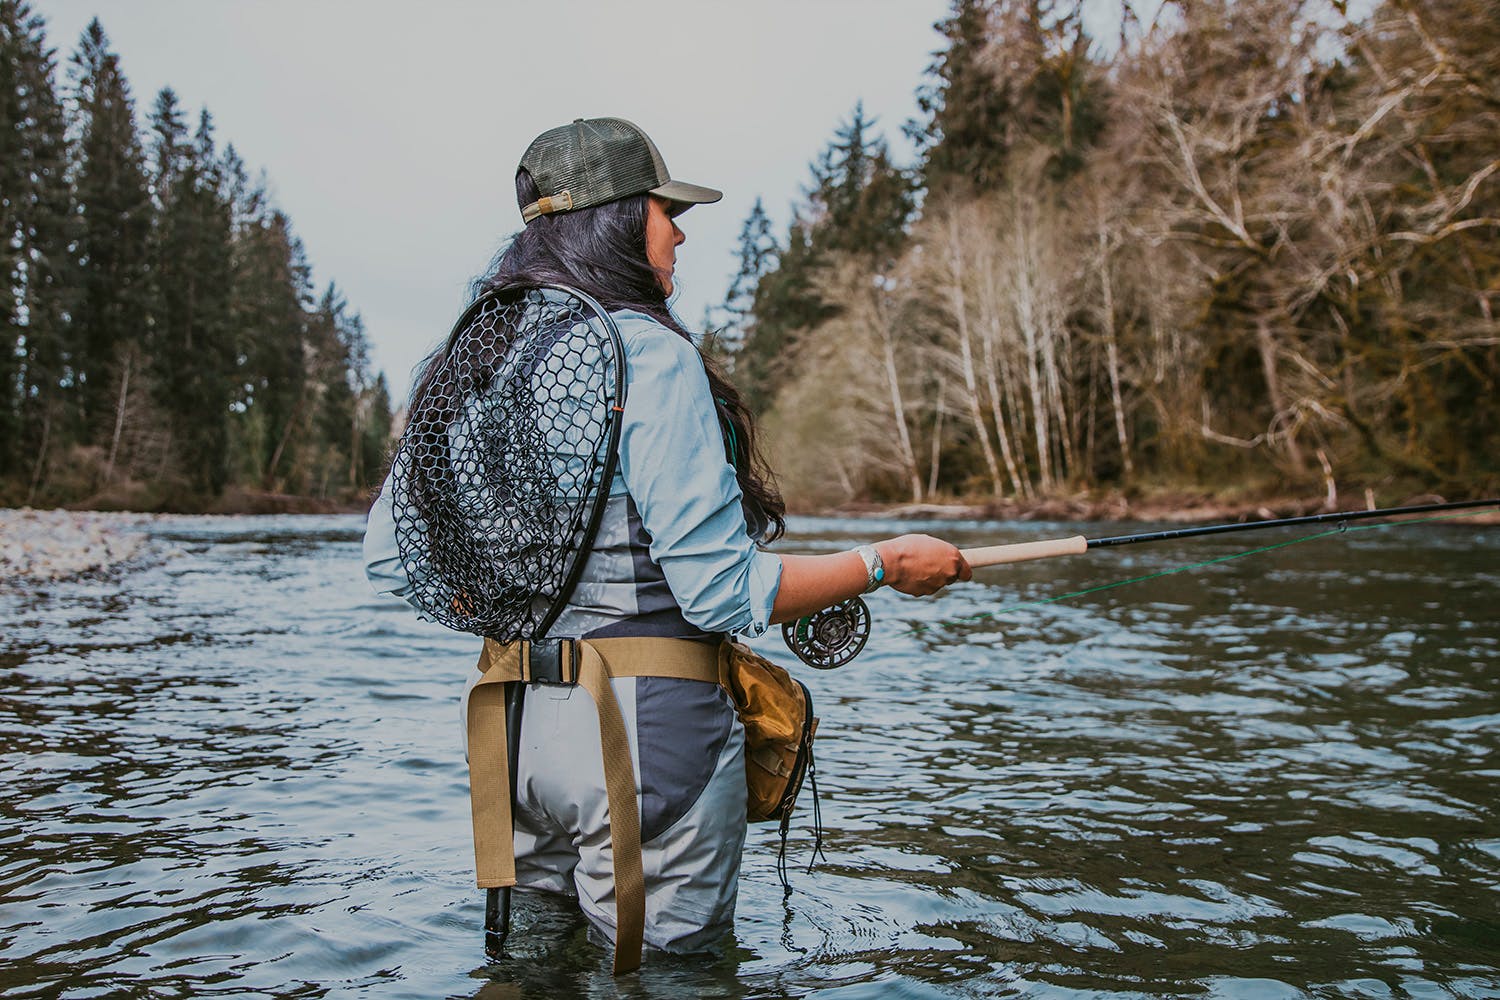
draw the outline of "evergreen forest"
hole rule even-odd
[[[152,510],[273,509],[291,493],[312,506],[356,502],[365,496],[388,451],[392,417],[385,377],[371,371],[362,321],[334,285],[315,292],[306,253],[286,215],[267,197],[265,177],[252,178],[233,144],[220,144],[207,109],[193,117],[170,88],[161,90],[142,117],[103,27],[94,19],[63,66],[46,40],[44,20],[23,0],[0,0],[0,242],[7,292],[0,304],[0,505],[121,507]]]
[[[1418,494],[1493,495],[1500,489],[1500,239],[1500,5],[1491,0],[1382,0],[1356,14],[1336,0],[1180,0],[1159,6],[1117,2],[1118,36],[1092,37],[1080,0],[956,0],[939,29],[944,40],[918,90],[920,115],[904,126],[918,153],[914,165],[896,163],[877,124],[857,105],[812,163],[809,183],[786,232],[778,232],[758,203],[741,231],[738,272],[723,306],[710,312],[714,346],[760,413],[786,496],[803,509],[855,501],[1032,503],[1078,495],[1328,496],[1346,490],[1387,503]]]

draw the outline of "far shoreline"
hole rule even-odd
[[[1158,523],[1193,524],[1244,522],[1437,503],[1466,498],[1426,493],[1379,499],[1371,505],[1369,495],[1342,497],[1271,496],[1234,500],[1218,498],[1206,493],[1164,493],[1132,499],[1117,493],[1099,495],[1081,494],[1020,502],[1008,500],[977,503],[847,503],[829,508],[792,510],[793,514],[807,516],[907,520],[949,520]],[[1500,506],[1493,511],[1466,514],[1464,521],[1470,524],[1500,524]]]
[[[1471,498],[1427,493],[1379,496],[1371,494],[1305,495],[1271,494],[1230,499],[1206,491],[1161,491],[1132,497],[1116,491],[1097,493],[1083,492],[1024,501],[1013,500],[920,502],[855,501],[820,507],[790,504],[788,513],[795,516],[922,521],[939,520],[1165,523],[1198,524],[1263,520],[1444,502]],[[189,516],[366,515],[375,495],[360,499],[319,497],[238,489],[206,504],[136,506],[128,504],[64,505],[56,509],[82,513],[112,513]],[[1500,524],[1500,510],[1465,516],[1470,524]]]
[[[51,508],[0,508],[0,591],[72,577],[96,575],[120,567],[142,553],[149,524],[177,517],[293,516],[363,515],[369,504],[272,493],[238,494],[198,510],[133,511],[117,509]],[[1055,497],[1028,503],[850,503],[818,510],[791,510],[792,515],[899,521],[1121,522],[1190,524],[1242,522],[1371,509],[1368,503],[1329,503],[1330,497],[1278,497],[1231,501],[1195,493],[1162,494],[1132,499],[1120,495]],[[1484,526],[1500,524],[1500,509],[1467,513],[1453,525]],[[1381,502],[1382,509],[1448,501],[1435,494],[1418,494]]]

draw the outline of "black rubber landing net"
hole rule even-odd
[[[411,600],[429,616],[448,627],[506,641],[543,638],[571,596],[602,516],[613,472],[625,395],[623,351],[614,323],[596,301],[572,289],[548,287],[487,292],[462,315],[412,407],[392,463],[391,489],[397,549],[412,586]]]

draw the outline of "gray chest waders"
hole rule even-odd
[[[485,930],[486,951],[496,956],[509,931],[510,888],[515,885],[514,822],[521,711],[525,685],[534,682],[582,686],[593,700],[598,714],[614,868],[616,929],[613,971],[617,975],[640,967],[645,917],[645,893],[636,784],[627,730],[610,681],[618,677],[665,677],[719,684],[724,672],[729,645],[654,636],[502,643],[487,639],[477,665],[482,675],[470,692],[467,729],[477,885],[487,890]]]

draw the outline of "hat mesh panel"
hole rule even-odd
[[[551,130],[538,138],[523,157],[522,164],[537,183],[543,196],[554,196],[564,190],[569,192],[575,208],[587,207],[646,192],[666,182],[668,176],[659,154],[645,135],[627,121],[606,118],[590,120]]]

